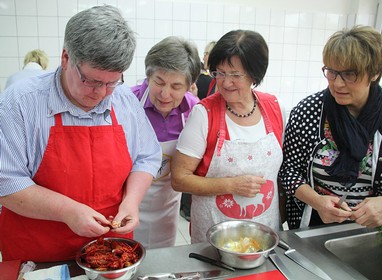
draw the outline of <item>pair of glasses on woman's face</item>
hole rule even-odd
[[[118,85],[122,85],[124,82],[123,77],[123,73],[120,80],[114,82],[110,82],[106,83],[100,81],[88,79],[83,76],[85,75],[82,74],[80,69],[78,65],[76,65],[76,68],[80,78],[84,86],[96,88],[101,87],[105,84],[107,88],[114,88],[118,86]]]
[[[323,75],[329,80],[333,81],[337,78],[338,74],[344,82],[351,83],[355,83],[357,79],[358,75],[358,74],[356,71],[352,70],[336,71],[325,66],[323,68],[322,66]]]
[[[239,81],[247,75],[243,74],[237,73],[228,74],[223,72],[217,71],[213,71],[209,73],[213,78],[220,79],[224,79],[229,78],[234,81]]]

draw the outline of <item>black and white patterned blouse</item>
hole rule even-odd
[[[332,195],[341,195],[348,191],[348,196],[347,201],[350,206],[354,206],[366,197],[371,196],[382,195],[382,190],[379,186],[382,182],[381,178],[382,164],[381,135],[377,130],[375,138],[370,143],[368,151],[360,165],[359,174],[356,184],[349,190],[340,184],[333,178],[325,172],[325,168],[331,165],[338,155],[338,151],[335,143],[332,137],[329,124],[323,111],[323,101],[325,90],[309,96],[302,100],[292,111],[286,127],[283,150],[284,154],[284,160],[279,173],[283,187],[287,195],[287,220],[290,229],[299,228],[305,204],[294,196],[297,188],[303,184],[308,184],[314,187],[317,192],[321,194]],[[378,151],[378,155],[373,155],[373,151]]]

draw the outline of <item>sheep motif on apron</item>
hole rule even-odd
[[[227,220],[242,219],[255,221],[266,225],[277,231],[279,228],[279,205],[278,198],[277,177],[278,171],[282,161],[282,150],[278,141],[273,131],[269,120],[259,102],[259,107],[261,111],[263,120],[268,133],[266,135],[255,142],[250,142],[238,140],[224,140],[222,147],[220,149],[217,143],[206,177],[230,177],[247,174],[258,176],[262,176],[266,180],[265,184],[261,186],[260,191],[256,196],[251,198],[233,194],[227,194],[215,196],[199,196],[193,195],[191,207],[191,243],[206,242],[206,231],[214,224]],[[223,123],[220,129],[224,129]]]
[[[178,222],[180,205],[181,193],[173,190],[171,184],[170,170],[172,158],[176,149],[177,140],[169,140],[171,141],[160,142],[162,149],[162,163],[157,175],[144,197],[139,207],[140,213],[140,225],[134,231],[134,238],[139,241],[147,248],[158,248],[174,246],[175,245]],[[140,102],[143,107],[149,94],[149,88],[147,88]],[[184,127],[184,114],[182,114],[182,122]]]

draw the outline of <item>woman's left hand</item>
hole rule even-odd
[[[374,228],[382,225],[382,197],[368,197],[356,206],[352,207],[353,213],[351,217],[357,223],[363,226],[370,228]]]
[[[134,209],[126,209],[126,211],[120,209],[117,215],[113,218],[113,222],[112,223],[118,224],[118,227],[112,229],[111,231],[120,234],[126,234],[134,230],[139,224],[139,210],[135,211]]]

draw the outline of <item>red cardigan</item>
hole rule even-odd
[[[230,139],[225,118],[225,102],[220,93],[215,93],[200,101],[201,104],[206,108],[208,117],[208,126],[207,145],[205,153],[195,172],[196,175],[205,176],[207,172],[215,150],[216,145],[218,142],[218,150],[223,145],[224,139],[229,140]],[[257,91],[252,92],[255,94],[265,123],[267,133],[273,131],[281,147],[282,145],[283,121],[281,110],[277,98],[273,95],[266,93],[264,93]],[[225,131],[220,129],[224,126]]]

